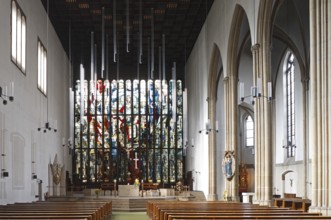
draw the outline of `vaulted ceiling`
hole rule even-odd
[[[166,78],[171,79],[171,68],[176,61],[176,68],[177,78],[184,80],[185,65],[185,61],[188,57],[214,0],[141,0],[141,5],[139,0],[115,0],[116,8],[116,17],[113,13],[113,9],[114,0],[41,0],[45,8],[48,12],[50,19],[65,49],[69,56],[69,48],[74,66],[74,78],[78,78],[79,64],[83,63],[87,73],[90,73],[91,47],[91,32],[94,32],[94,41],[97,46],[98,79],[100,76],[101,63],[102,9],[104,7],[105,32],[108,36],[108,43],[106,46],[109,52],[108,61],[109,68],[108,79],[116,79],[118,70],[120,79],[132,79],[137,78],[137,66],[139,43],[139,31],[140,5],[142,10],[141,16],[142,24],[142,46],[143,50],[142,63],[139,67],[140,71],[140,78],[146,79],[148,70],[147,66],[148,62],[148,54],[152,54],[148,50],[148,40],[151,47],[152,26],[154,26],[154,78],[159,78],[159,47],[162,46],[162,33],[165,37]],[[119,62],[119,66],[117,71],[117,64],[113,60],[113,50],[114,46],[113,39],[113,18],[116,18],[117,46]],[[127,33],[129,32],[129,51],[127,53]],[[71,34],[71,47],[69,44],[69,31]],[[127,32],[127,18],[128,17],[129,28]]]

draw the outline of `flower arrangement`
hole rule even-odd
[[[134,182],[135,187],[136,186],[139,186],[140,185],[139,181],[140,180],[136,178]]]
[[[100,194],[101,189],[96,189],[95,192],[97,199],[99,196],[99,192]]]

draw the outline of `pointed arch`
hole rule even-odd
[[[224,150],[229,150],[233,151],[237,154],[238,152],[238,110],[237,87],[238,81],[238,65],[239,61],[238,54],[240,48],[239,45],[241,31],[245,14],[243,7],[238,4],[236,4],[232,18],[227,51],[227,66],[226,75],[224,79],[224,93],[225,119],[224,126],[226,127],[226,131],[224,136],[226,149]],[[226,189],[234,201],[239,201],[238,195],[239,191],[238,184],[238,179],[236,178],[229,182],[226,183]],[[235,155],[236,159],[239,156]],[[238,167],[235,169],[238,170]]]
[[[222,66],[220,51],[215,43],[212,50],[212,54],[210,64],[208,79],[208,117],[211,123],[211,128],[215,130],[216,122],[215,124],[216,112],[217,90],[218,80],[220,72],[221,64]],[[216,136],[215,132],[211,132],[209,136],[209,165],[208,163],[210,176],[209,177],[209,187],[208,185],[209,191],[208,200],[213,201],[217,200],[216,179],[217,181],[216,174]]]

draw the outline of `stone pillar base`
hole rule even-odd
[[[308,212],[313,213],[320,213],[324,216],[331,216],[331,207],[324,207],[310,206]]]
[[[209,194],[207,197],[207,201],[217,201],[218,199],[218,198],[217,194]]]

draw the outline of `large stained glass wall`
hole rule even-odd
[[[75,92],[75,138],[73,166],[74,182],[90,184],[112,181],[116,180],[120,183],[132,183],[136,179],[152,182],[157,182],[168,184],[182,180],[184,171],[183,164],[183,106],[182,81],[149,80],[105,81],[100,80],[96,82],[91,81],[77,82]]]

